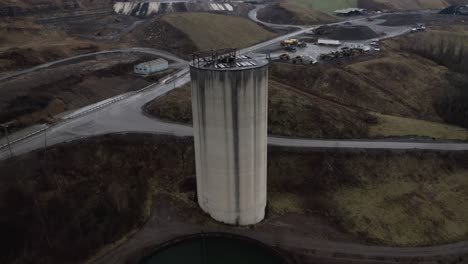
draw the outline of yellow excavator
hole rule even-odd
[[[297,39],[286,39],[288,40],[284,40],[280,42],[281,46],[286,46],[290,45],[291,46],[295,46],[299,44],[299,40]]]

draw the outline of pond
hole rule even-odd
[[[279,253],[258,241],[253,240],[249,238],[229,234],[213,233],[204,233],[175,239],[165,243],[156,249],[153,253],[142,260],[140,264],[197,264],[257,264],[275,264],[286,263]]]

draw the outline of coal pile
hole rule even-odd
[[[346,25],[342,26],[322,26],[316,30],[317,35],[321,36],[325,36],[331,39],[340,40],[362,40],[371,39],[379,37],[379,34],[370,28],[366,26]]]

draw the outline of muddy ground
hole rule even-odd
[[[76,263],[93,255],[103,246],[118,240],[130,231],[141,226],[153,210],[151,226],[167,223],[216,227],[222,230],[224,226],[213,221],[198,208],[195,201],[194,155],[192,139],[138,134],[126,135],[117,134],[97,137],[51,147],[45,152],[41,150],[0,162],[1,181],[0,190],[0,228],[3,235],[0,239],[2,263],[20,262],[25,263]],[[251,228],[257,232],[275,233],[279,236],[297,236],[336,241],[357,241],[361,243],[396,244],[406,237],[395,230],[410,228],[414,244],[434,244],[466,239],[468,231],[463,205],[449,203],[453,194],[459,199],[465,197],[463,184],[467,184],[467,153],[359,151],[344,152],[270,148],[268,164],[268,198],[267,219]],[[398,192],[390,199],[385,192],[374,200],[382,201],[381,210],[395,211],[391,218],[361,210],[356,195],[391,182],[398,184],[403,180],[406,186],[416,186],[409,192]],[[436,211],[443,207],[445,214],[436,216],[426,215],[426,205]],[[461,233],[446,233],[446,228],[456,224]],[[448,184],[452,190],[436,187],[442,183]],[[365,221],[370,228],[363,231],[360,221]],[[426,219],[430,216],[435,222],[426,221],[418,222],[418,218]],[[383,234],[379,226],[390,227]],[[416,201],[422,210],[414,210]],[[356,193],[350,196],[342,191]],[[418,223],[414,228],[408,223]],[[412,204],[411,210],[406,204]]]
[[[39,122],[53,122],[56,114],[75,109],[100,101],[119,94],[140,89],[157,80],[157,78],[147,78],[133,74],[133,66],[140,62],[156,58],[148,55],[128,54],[122,54],[101,55],[79,59],[49,68],[32,72],[0,83],[0,123],[14,122],[12,129],[18,129]]]

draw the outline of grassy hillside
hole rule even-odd
[[[391,55],[385,57],[333,67],[322,65],[318,67],[304,67],[295,65],[273,64],[271,68],[271,75],[273,79],[286,83],[303,91],[337,103],[368,111],[378,112],[391,115],[436,121],[441,121],[432,103],[434,96],[438,96],[443,91],[443,87],[448,84],[444,77],[447,69],[439,66],[433,62],[417,57],[405,57],[401,55]]]
[[[227,47],[235,47],[237,48],[246,47],[262,41],[266,40],[275,36],[275,34],[271,32],[251,21],[240,17],[219,15],[207,13],[178,13],[163,16],[162,20],[168,23],[182,32],[190,39],[199,50],[206,50]],[[173,41],[179,41],[174,39]]]
[[[425,245],[451,242],[465,239],[468,235],[467,205],[468,170],[465,160],[468,154],[442,154],[413,152],[405,153],[375,152],[341,153],[322,153],[304,150],[300,152],[292,151],[288,152],[273,150],[269,152],[269,191],[283,197],[283,202],[292,205],[282,207],[285,211],[306,214],[318,210],[335,220],[346,230],[368,241],[401,246]]]
[[[353,157],[344,162],[344,166],[354,173],[354,177],[358,180],[360,187],[349,185],[332,194],[336,213],[347,230],[357,234],[365,234],[369,239],[383,242],[389,244],[408,246],[415,245],[429,245],[436,241],[440,243],[445,243],[463,239],[468,235],[468,213],[465,209],[467,205],[467,192],[463,191],[468,187],[468,171],[465,165],[455,166],[443,158],[429,154],[412,156],[395,156],[387,157],[381,156],[376,159],[372,157]],[[379,166],[368,166],[369,159],[379,162]],[[375,177],[370,175],[380,175]]]
[[[338,18],[318,10],[310,8],[305,7],[301,4],[296,3],[287,1],[289,2],[283,2],[265,7],[258,12],[258,18],[262,21],[279,24],[295,24],[300,25],[315,24],[330,23],[338,21]]]
[[[372,113],[377,119],[377,123],[370,125],[369,135],[372,137],[406,136],[421,136],[441,139],[468,140],[468,129],[461,127],[439,122],[432,122],[410,118],[406,118],[395,116]]]
[[[436,99],[436,108],[440,116],[448,122],[462,126],[468,127],[468,88],[468,35],[467,31],[468,27],[465,25],[456,24],[449,26],[438,26],[420,34],[409,35],[389,42],[389,45],[397,49],[421,55],[449,68],[452,71],[446,75],[450,85],[443,86],[444,94]]]
[[[389,45],[402,50],[418,54],[428,58],[448,67],[453,70],[465,73],[468,73],[468,61],[465,59],[468,55],[468,26],[459,24],[449,26],[448,25],[431,27],[428,31],[415,34],[407,35],[389,42]]]
[[[332,1],[326,0],[289,0],[290,2],[302,5],[302,6],[313,9],[323,12],[328,13],[333,13],[335,10],[340,9],[351,7],[356,7],[357,5],[357,0],[336,0]]]
[[[140,155],[145,152],[149,154],[157,144],[162,149],[157,151],[158,157],[151,157],[158,165],[158,171],[163,175],[166,167],[175,172],[174,168],[181,168],[176,160],[178,143],[174,141],[167,142],[164,138],[145,145],[141,139],[135,137],[131,145],[115,145],[115,140],[106,137],[88,140],[79,146],[80,151],[71,153],[69,148],[76,148],[79,143],[66,144],[47,151],[47,159],[40,150],[26,155],[26,159],[20,158],[0,162],[0,170],[2,174],[0,193],[0,226],[1,236],[0,263],[80,263],[94,254],[102,247],[120,239],[143,224],[149,215],[152,193],[147,165],[142,166]],[[21,164],[28,163],[27,170],[18,170]],[[131,162],[127,156],[136,158],[140,162]]]
[[[24,18],[6,18],[0,19],[0,73],[4,73],[18,70],[66,57],[74,56],[80,54],[94,52],[103,49],[107,49],[111,46],[108,43],[91,41],[72,37],[62,30],[57,28],[52,29],[34,22],[33,18]]]
[[[108,98],[113,96],[144,87],[151,83],[154,79],[135,76],[133,72],[133,66],[138,63],[152,59],[155,57],[137,54],[108,54],[87,58],[70,65],[64,65],[36,71],[20,77],[3,81],[0,85],[0,123],[14,122],[9,128],[15,130],[35,124],[58,121],[53,116],[63,112],[76,109]],[[164,74],[169,74],[165,70]]]
[[[442,9],[452,4],[467,4],[467,1],[461,0],[426,0],[422,1],[408,0],[371,0],[377,4],[379,4],[388,9],[395,10],[404,10],[427,9]]]
[[[101,6],[106,6],[110,7],[113,3],[111,1],[103,0],[88,0],[78,1],[52,0],[46,1],[24,0],[0,0],[0,7],[9,6],[13,6],[22,8],[27,9],[42,9],[48,11],[54,10],[58,8],[61,9],[70,9],[70,4],[73,3],[73,8],[86,8],[98,6],[103,7]]]
[[[312,67],[280,63],[273,63],[270,68],[269,133],[280,135],[322,138],[355,138],[405,136],[420,136],[436,138],[468,140],[468,130],[462,127],[465,123],[463,114],[465,105],[463,84],[468,83],[468,79],[455,79],[448,69],[433,62],[415,55],[392,53],[386,56],[364,61],[337,66],[324,65]],[[176,90],[151,103],[147,109],[152,115],[166,119],[186,123],[191,121],[190,90],[186,88]],[[451,98],[450,104],[445,103],[446,98]]]
[[[364,138],[368,136],[368,126],[377,120],[370,115],[365,113],[361,113],[319,98],[304,94],[299,91],[280,83],[274,81],[270,81],[269,91],[268,128],[269,133],[277,135],[320,138]],[[175,90],[151,102],[145,106],[145,111],[156,117],[177,122],[188,123],[192,123],[191,96],[189,85]]]
[[[467,4],[467,2],[463,0],[426,0],[422,1],[412,0],[336,0],[332,1],[326,0],[287,0],[290,2],[299,4],[305,7],[321,11],[327,13],[333,13],[334,10],[352,7],[358,7],[368,9],[379,9],[402,10],[427,9],[442,9],[452,4]]]
[[[5,172],[0,179],[0,244],[0,262],[5,263],[81,263],[104,246],[119,240],[143,224],[157,204],[161,210],[153,210],[153,217],[174,217],[173,213],[184,209],[181,223],[217,226],[220,231],[227,230],[225,225],[218,225],[202,213],[193,198],[195,194],[193,141],[188,138],[135,134],[131,135],[108,135],[59,145],[48,149],[46,158],[43,151],[37,151],[5,161],[0,161],[0,171]],[[283,235],[293,234],[292,225],[302,236],[310,234],[307,225],[300,224],[292,217],[279,218],[288,213],[308,223],[321,218],[320,228],[335,230],[337,224],[355,240],[402,246],[436,244],[462,240],[468,237],[467,193],[468,181],[467,153],[401,152],[397,153],[376,151],[332,152],[278,148],[268,148],[268,220],[255,226],[256,232],[278,232]]]
[[[419,136],[434,138],[468,140],[468,88],[468,79],[466,63],[464,52],[466,43],[464,26],[451,26],[452,30],[437,28],[421,34],[413,34],[384,42],[386,52],[379,56],[367,60],[331,65],[319,65],[312,67],[274,62],[270,66],[270,88],[269,133],[291,136],[303,136],[323,138],[348,138]],[[191,121],[189,92],[174,92],[152,104],[153,114],[173,121],[186,122]],[[457,43],[453,47],[448,43]]]

